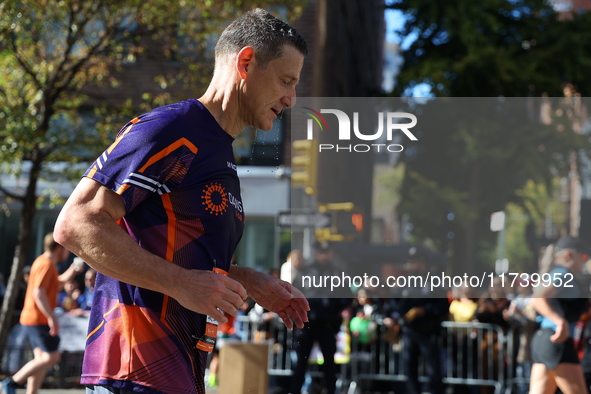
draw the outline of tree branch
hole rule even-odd
[[[75,11],[72,4],[70,12],[70,18],[68,31],[68,35],[66,39],[67,46],[63,56],[62,60],[58,66],[50,83],[49,86],[53,86],[56,82],[59,77],[60,73],[64,68],[66,64],[76,42],[82,37],[82,33],[85,31],[85,27],[88,23],[93,14],[93,11],[87,11],[90,13],[88,15],[84,15],[84,19],[80,23],[75,33],[72,28],[72,27],[75,22]]]
[[[43,90],[42,86],[37,77],[37,74],[35,74],[26,62],[19,56],[14,34],[10,34],[10,41],[12,50],[17,61],[25,71],[29,75],[31,76],[35,84],[39,90]]]
[[[15,194],[11,192],[2,186],[0,184],[0,192],[7,196],[7,197],[24,202],[25,198],[25,196]]]

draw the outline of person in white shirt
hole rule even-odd
[[[303,265],[304,261],[303,256],[300,250],[294,249],[287,255],[286,262],[282,264],[280,271],[280,279],[288,282],[292,283],[298,272]]]

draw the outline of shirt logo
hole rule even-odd
[[[206,188],[202,197],[203,200],[202,205],[204,205],[206,210],[211,214],[220,215],[225,213],[227,209],[228,205],[228,194],[222,185],[216,182],[206,185]]]

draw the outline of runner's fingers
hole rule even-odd
[[[241,301],[238,305],[238,307],[242,305],[243,301],[247,299],[247,293],[243,286],[238,282],[232,279],[225,276],[224,276],[222,280],[225,287],[232,292],[237,294],[241,299]]]
[[[241,307],[244,303],[244,299],[237,293],[231,290],[226,288],[226,290],[224,294],[222,294],[222,299],[232,305],[237,309]]]
[[[289,290],[291,292],[293,300],[291,301],[298,303],[301,308],[305,311],[309,311],[310,309],[309,304],[305,296],[299,289],[294,286],[291,286]]]
[[[285,325],[288,329],[292,329],[293,328],[293,324],[287,313],[282,311],[283,312],[278,313],[278,316],[281,318]]]
[[[294,323],[298,328],[303,328],[304,326],[304,321],[305,321],[299,313],[290,306],[287,308],[287,312],[289,316]],[[306,319],[307,321],[307,317],[306,315]]]
[[[303,299],[296,299],[292,301],[292,304],[296,313],[298,314],[300,318],[303,322],[307,322],[308,320],[308,316],[307,311],[310,309],[307,300]]]
[[[209,308],[207,315],[214,319],[219,323],[225,323],[229,320],[227,318],[220,309],[213,307],[215,308]]]
[[[227,301],[223,299],[219,302],[218,306],[218,310],[219,308],[221,311],[233,316],[235,316],[239,313],[237,307],[230,302]]]

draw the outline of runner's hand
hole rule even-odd
[[[564,342],[568,339],[569,335],[569,326],[568,322],[564,319],[563,319],[555,326],[557,326],[556,331],[550,338],[551,342],[558,343],[562,343]]]
[[[277,314],[283,321],[287,328],[291,329],[295,325],[300,328],[304,328],[304,323],[308,321],[307,311],[310,310],[309,304],[301,291],[288,282],[279,279],[262,273],[253,271],[247,286],[249,295],[262,307]]]
[[[177,300],[182,306],[190,310],[203,314],[208,315],[221,323],[228,322],[223,313],[224,312],[235,317],[247,297],[246,291],[241,284],[225,275],[203,270],[187,270],[185,277],[180,280],[178,288],[172,292],[173,298]]]

